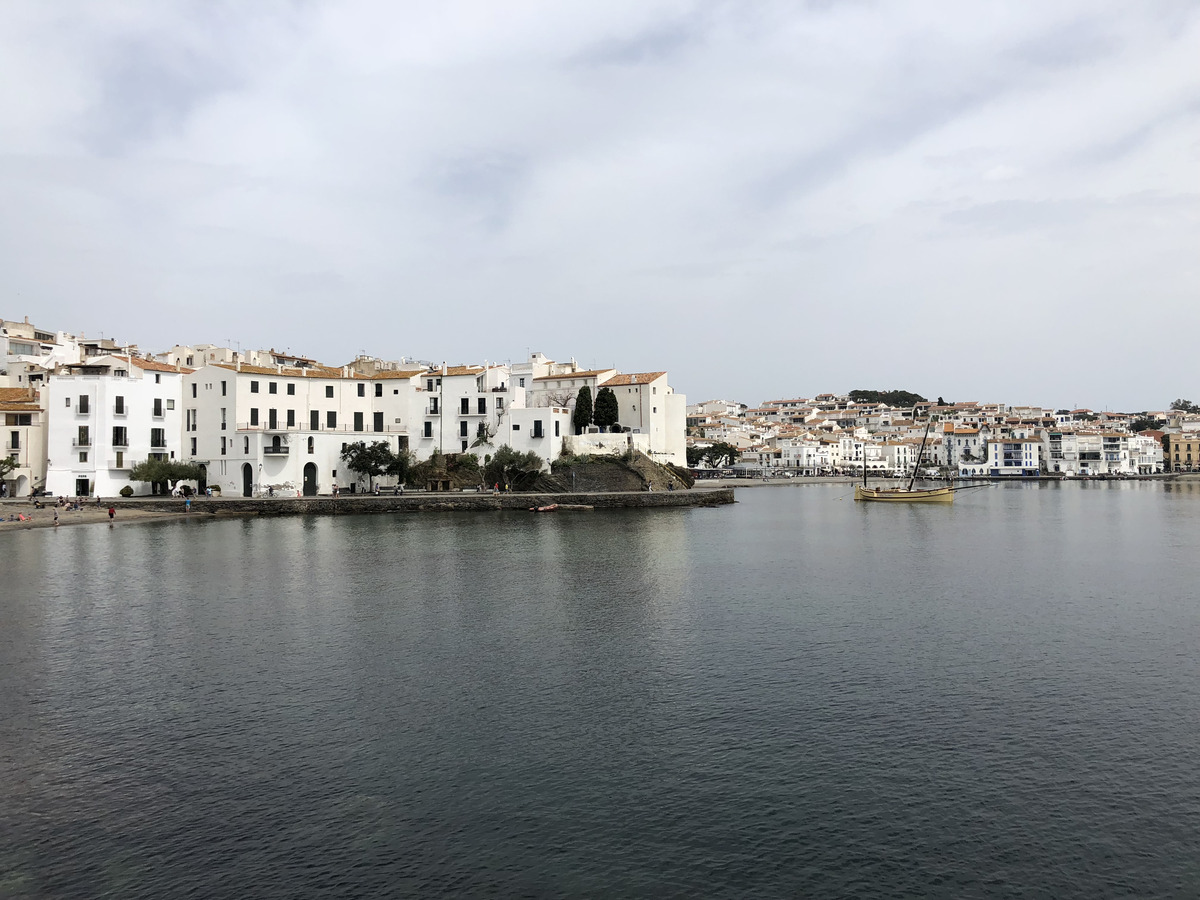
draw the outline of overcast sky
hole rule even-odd
[[[1140,410],[1200,394],[1194,352],[1200,324],[1200,8],[1194,0],[1003,2],[658,2],[651,0],[588,2],[77,2],[9,2],[0,7],[0,316],[137,342],[147,350],[200,341],[286,349],[338,365],[359,353],[463,362],[521,360],[529,350],[630,371],[670,370],[672,384],[693,402],[717,396],[746,402],[860,388],[904,388],[935,398]]]

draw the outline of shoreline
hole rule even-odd
[[[584,506],[596,509],[632,509],[712,507],[735,503],[734,489],[723,485],[721,490],[544,494],[540,493],[519,493],[501,494],[466,492],[429,493],[423,492],[394,495],[353,494],[338,496],[251,498],[193,498],[191,512],[186,511],[183,499],[170,497],[102,498],[100,508],[93,501],[77,511],[59,508],[60,526],[107,523],[107,510],[110,503],[117,510],[113,525],[127,522],[202,517],[206,518],[260,516],[377,514],[398,512],[527,510],[545,506]],[[55,506],[49,504],[37,511],[27,499],[0,501],[0,531],[52,527]],[[8,521],[8,515],[26,515],[25,521]]]

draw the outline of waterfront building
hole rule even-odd
[[[0,410],[4,423],[4,454],[14,463],[14,467],[4,476],[4,490],[0,492],[6,497],[27,497],[34,490],[45,487],[45,421],[46,415],[43,403],[44,389],[29,387],[0,387]]]
[[[1039,438],[1008,437],[996,437],[987,444],[984,471],[988,476],[1038,476],[1041,471],[1041,442]]]
[[[47,389],[46,489],[50,494],[74,496],[113,496],[129,483],[129,472],[133,465],[148,458],[181,459],[183,381],[189,370],[130,355],[92,355],[78,363],[64,367],[50,377]],[[150,484],[132,483],[135,493],[151,493]]]

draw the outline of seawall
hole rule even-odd
[[[530,508],[555,504],[592,506],[598,509],[712,507],[735,503],[733,487],[720,489],[647,492],[562,493],[525,493],[503,494],[464,492],[429,493],[422,492],[399,495],[344,495],[336,499],[330,496],[257,498],[193,498],[191,515],[325,515],[435,511],[529,510]],[[112,500],[117,509],[135,509],[163,512],[184,512],[184,499],[173,498],[135,497]]]

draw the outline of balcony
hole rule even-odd
[[[21,449],[21,444],[19,441],[15,442],[10,441],[5,443],[5,451],[17,451]]]
[[[107,461],[107,468],[114,470],[128,470],[132,468],[132,463],[127,459],[112,459]]]
[[[117,449],[127,449],[129,445],[128,438],[114,438],[112,442],[112,446]]]
[[[156,442],[152,440],[150,446],[152,450],[165,450],[167,446],[165,440],[161,442]]]
[[[90,448],[92,445],[90,438],[77,438],[72,441],[72,446],[76,448]]]
[[[272,445],[268,445],[263,448],[263,455],[287,455],[289,452],[289,447],[285,445],[276,446]]]

